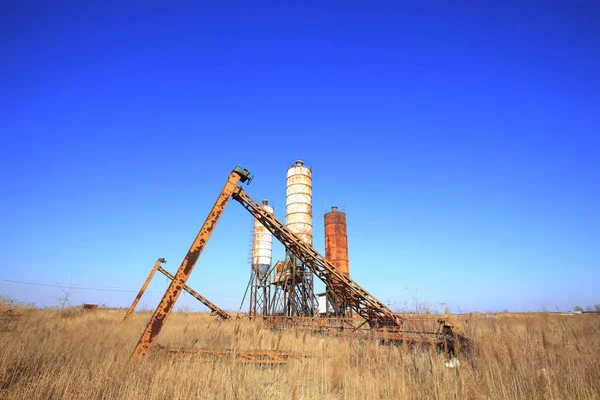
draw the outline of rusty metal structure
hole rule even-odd
[[[211,310],[211,314],[218,317],[223,320],[231,319],[231,315],[217,306],[206,298],[188,286],[186,285],[182,288],[184,290],[206,306]],[[160,272],[172,281],[174,280],[174,276],[167,271],[161,266],[159,266],[158,271]]]
[[[302,263],[313,273],[326,284],[330,281],[334,280],[340,284],[330,287],[336,296],[342,300],[357,314],[367,321],[370,327],[399,326],[403,325],[400,317],[392,312],[389,308],[361,287],[348,276],[340,272],[323,256],[293,233],[288,227],[277,219],[274,215],[266,213],[261,209],[259,204],[239,186],[233,191],[233,198],[257,219]]]
[[[409,318],[396,314],[352,279],[345,271],[341,271],[313,248],[306,236],[307,231],[295,232],[265,209],[238,185],[239,182],[251,182],[251,177],[247,170],[237,167],[231,173],[213,208],[193,243],[137,345],[132,358],[137,359],[145,355],[162,328],[196,263],[230,198],[235,200],[239,203],[276,238],[283,244],[289,255],[285,262],[276,264],[282,269],[278,272],[292,271],[300,265],[323,281],[336,300],[353,312],[352,330],[356,331],[364,327],[370,328],[379,339],[388,342],[426,343],[442,344],[446,348],[453,350],[456,346],[467,347],[470,342],[448,318]],[[296,303],[296,299],[286,298],[287,304],[293,304],[293,313],[286,312],[284,316],[299,317],[302,304]],[[296,284],[288,294],[293,297],[297,289]],[[435,328],[426,328],[423,324],[432,324]],[[295,261],[293,265],[286,265],[290,259]],[[311,303],[315,293],[310,291]],[[292,278],[291,283],[299,282]],[[308,317],[314,316],[307,311]]]
[[[406,343],[410,345],[421,344],[429,344],[436,345],[441,349],[454,347],[454,342],[458,338],[460,342],[460,348],[464,350],[469,348],[470,344],[462,335],[449,318],[444,316],[409,315],[401,317],[405,324],[403,328],[392,327],[372,328],[362,318],[354,316],[314,317],[300,317],[270,316],[262,318],[264,328],[276,331],[285,330],[307,330],[315,334],[333,334],[343,336],[358,336],[363,338],[376,339],[389,344]]]
[[[154,313],[145,330],[142,334],[132,356],[135,360],[144,356],[159,334],[189,278],[197,261],[206,245],[214,229],[239,182],[250,182],[252,179],[248,170],[236,167],[230,174],[225,185],[215,203],[208,216],[193,242]]]
[[[230,349],[220,350],[204,349],[182,348],[156,348],[155,352],[169,356],[179,360],[195,360],[208,362],[223,359],[233,360],[245,364],[285,364],[291,359],[324,358],[324,355],[311,353],[297,353],[273,350],[248,350]]]
[[[364,289],[347,275],[341,272],[323,256],[293,233],[280,221],[276,217],[261,210],[258,203],[240,187],[236,187],[232,197],[265,226],[298,260],[327,285],[330,282],[336,282],[336,285],[329,285],[327,289],[332,292],[336,299],[341,302],[355,314],[364,320],[359,326],[367,325],[372,329],[377,331],[382,340],[388,341],[407,342],[437,343],[444,342],[444,346],[454,349],[456,339],[461,347],[466,347],[470,345],[468,340],[455,326],[448,318],[444,317],[435,319],[436,329],[423,329],[422,324],[428,322],[429,318],[406,318],[394,313],[384,304]]]
[[[134,299],[130,307],[126,313],[122,321],[123,323],[129,320],[130,317],[143,295],[148,286],[155,274],[161,264],[167,261],[163,258],[159,258],[154,265],[150,273],[141,288],[137,295]]]
[[[348,247],[346,214],[340,211],[334,206],[330,211],[324,215],[325,249],[326,258],[335,268],[340,273],[348,277],[350,276],[349,267]],[[343,299],[338,299],[335,295],[335,291],[329,288],[342,285],[334,277],[330,277],[326,285],[327,314],[333,313],[333,315],[344,316],[351,311],[343,302]]]
[[[270,315],[303,316],[314,316],[318,308],[317,299],[314,294],[313,273],[296,255],[286,247],[286,256],[284,261],[278,264],[278,268],[274,270],[271,280],[272,296],[270,303]],[[312,216],[312,170],[304,165],[303,161],[299,160],[287,170],[286,193],[286,225],[290,232],[294,233],[299,240],[308,246],[312,246],[313,237]]]
[[[165,258],[160,258],[155,265],[150,273],[148,278],[142,287],[142,288],[134,300],[133,304],[128,311],[123,322],[128,320],[142,296],[155,273],[159,271],[173,282],[174,276],[162,267],[161,263],[166,263]],[[182,289],[184,290],[206,306],[211,310],[211,314],[223,320],[227,320],[231,318],[231,315],[217,306],[206,298],[185,284]]]

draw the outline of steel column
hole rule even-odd
[[[123,319],[122,322],[126,322],[130,317],[147,288],[147,287],[155,274],[158,268],[160,267],[161,263],[166,263],[166,260],[163,258],[159,258],[156,262],[148,277],[128,310]]]
[[[154,313],[145,330],[142,334],[132,356],[132,359],[138,359],[146,355],[148,350],[160,332],[164,324],[174,307],[176,302],[207,242],[215,228],[217,223],[230,199],[232,194],[235,189],[238,182],[250,181],[251,179],[247,170],[236,167],[229,176],[225,185],[208,216],[176,273],[174,278],[165,293]]]
[[[232,317],[228,313],[221,309],[213,303],[188,286],[186,284],[183,289],[210,309],[214,313],[224,320],[230,319]],[[165,276],[171,280],[174,280],[174,276],[167,271],[163,268],[159,266],[158,271],[165,275]]]

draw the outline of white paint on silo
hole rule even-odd
[[[273,236],[259,221],[255,219],[254,226],[254,235],[252,253],[252,266],[254,270],[258,272],[259,275],[262,279],[272,264],[272,248]],[[263,200],[261,208],[273,215],[273,207],[269,206],[267,200]]]
[[[286,226],[305,243],[312,247],[312,173],[310,168],[303,166],[303,162],[299,160],[294,165],[287,170],[286,210]]]
[[[321,294],[317,294],[318,310],[319,314],[326,314],[327,312],[327,298],[326,293],[319,293]]]

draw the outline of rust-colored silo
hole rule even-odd
[[[348,250],[347,235],[346,214],[337,210],[337,207],[332,207],[332,211],[327,213],[324,215],[325,227],[325,245],[326,259],[340,272],[348,276],[349,276],[349,269]]]

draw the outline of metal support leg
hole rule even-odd
[[[229,176],[228,180],[199,232],[166,291],[147,326],[141,336],[133,354],[131,359],[138,359],[146,355],[148,350],[160,332],[164,324],[174,307],[176,302],[206,244],[231,197],[231,196],[239,181],[245,182],[250,179],[248,171],[236,167]]]
[[[122,321],[123,323],[127,321],[130,317],[140,300],[148,286],[154,275],[162,263],[166,263],[166,260],[163,258],[159,258],[156,262],[148,277],[144,283],[138,294],[131,305],[124,317]]]

